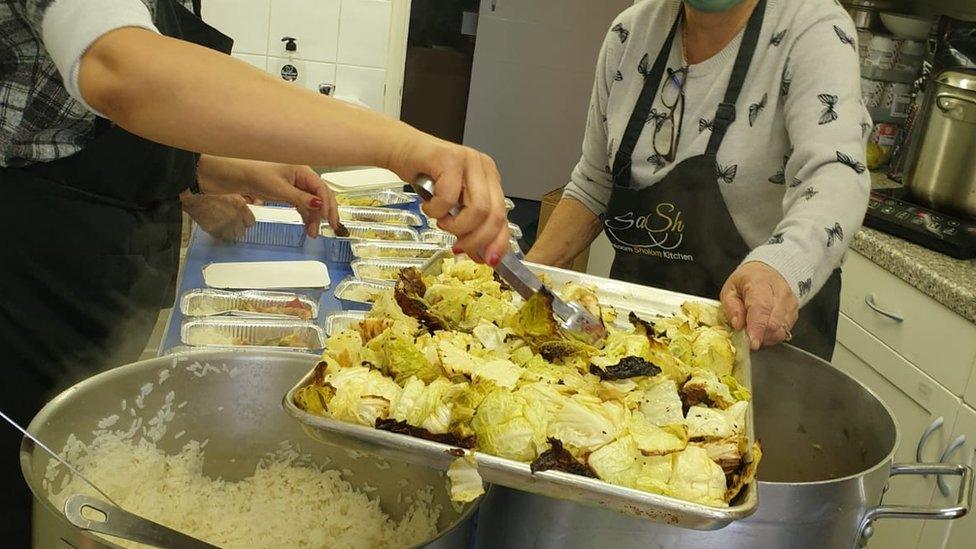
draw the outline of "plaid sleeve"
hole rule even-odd
[[[125,27],[137,27],[156,31],[150,11],[151,5],[139,0],[24,0],[26,19],[39,37],[58,70],[69,94],[97,114],[84,100],[78,85],[78,75],[81,57],[96,40],[110,31]]]

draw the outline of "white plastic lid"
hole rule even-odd
[[[253,205],[248,205],[257,222],[271,222],[293,224],[304,224],[300,214],[294,208],[288,207],[273,207]]]
[[[400,187],[405,185],[394,172],[381,168],[367,168],[347,171],[323,173],[321,177],[333,190],[343,192],[362,190],[370,190]]]
[[[202,271],[205,283],[208,287],[220,289],[254,289],[261,290],[298,288],[317,289],[327,289],[331,285],[328,269],[324,263],[316,261],[267,261],[265,262],[239,262],[213,263],[204,267]]]

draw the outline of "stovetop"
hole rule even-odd
[[[976,258],[976,222],[941,213],[929,208],[912,203],[907,191],[902,188],[872,190],[864,225],[958,259],[969,259]]]

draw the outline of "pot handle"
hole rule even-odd
[[[869,508],[862,518],[855,538],[853,547],[857,549],[865,547],[873,532],[872,525],[874,521],[885,518],[933,520],[953,520],[966,515],[972,505],[973,479],[972,468],[962,464],[903,463],[892,465],[889,476],[906,475],[951,475],[960,476],[961,480],[956,504],[949,507],[927,507],[921,506],[881,505]]]
[[[947,102],[950,100],[954,100],[976,106],[976,100],[970,97],[962,95],[943,92],[936,95],[936,103],[938,108],[944,112],[948,112],[951,108],[951,105]]]

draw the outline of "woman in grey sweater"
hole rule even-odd
[[[754,349],[786,340],[829,360],[834,347],[840,290],[839,268],[851,236],[858,230],[866,209],[871,180],[864,164],[864,139],[872,124],[860,98],[856,31],[848,15],[831,0],[646,0],[625,11],[612,23],[599,58],[582,155],[561,201],[528,259],[547,264],[567,264],[603,230],[616,251],[612,277],[719,299],[735,329],[746,328]]]

